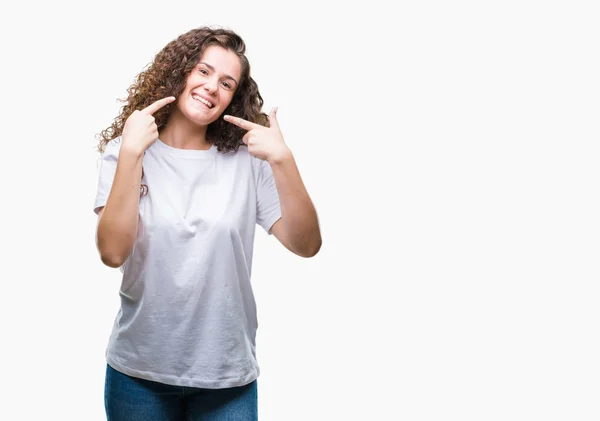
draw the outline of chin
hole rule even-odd
[[[218,119],[220,115],[218,114],[210,114],[200,113],[196,111],[194,112],[190,112],[186,113],[187,119],[196,124],[202,126],[206,126],[212,123]]]

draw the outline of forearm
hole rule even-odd
[[[282,216],[281,220],[289,248],[300,255],[309,257],[315,255],[320,248],[322,242],[318,220],[315,208],[303,182],[293,156],[290,151],[282,157],[270,163],[279,197]]]
[[[139,213],[139,202],[141,182],[143,154],[134,153],[122,149],[119,156],[114,181],[105,207],[99,220],[97,231],[97,245],[103,262],[107,265],[113,267],[120,267],[132,252],[137,232]]]

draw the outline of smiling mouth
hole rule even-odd
[[[210,109],[214,108],[214,104],[207,100],[199,96],[192,94],[192,98],[197,101],[205,105]]]

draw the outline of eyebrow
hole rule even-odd
[[[197,64],[201,64],[204,65],[210,69],[211,71],[215,71],[215,68],[209,64],[204,62],[200,62]],[[231,76],[226,74],[222,75],[227,79],[229,79],[235,82],[237,86],[238,82]]]

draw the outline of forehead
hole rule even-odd
[[[217,72],[228,75],[239,81],[241,74],[241,62],[235,53],[220,46],[212,45],[205,49],[199,61],[211,65]]]

